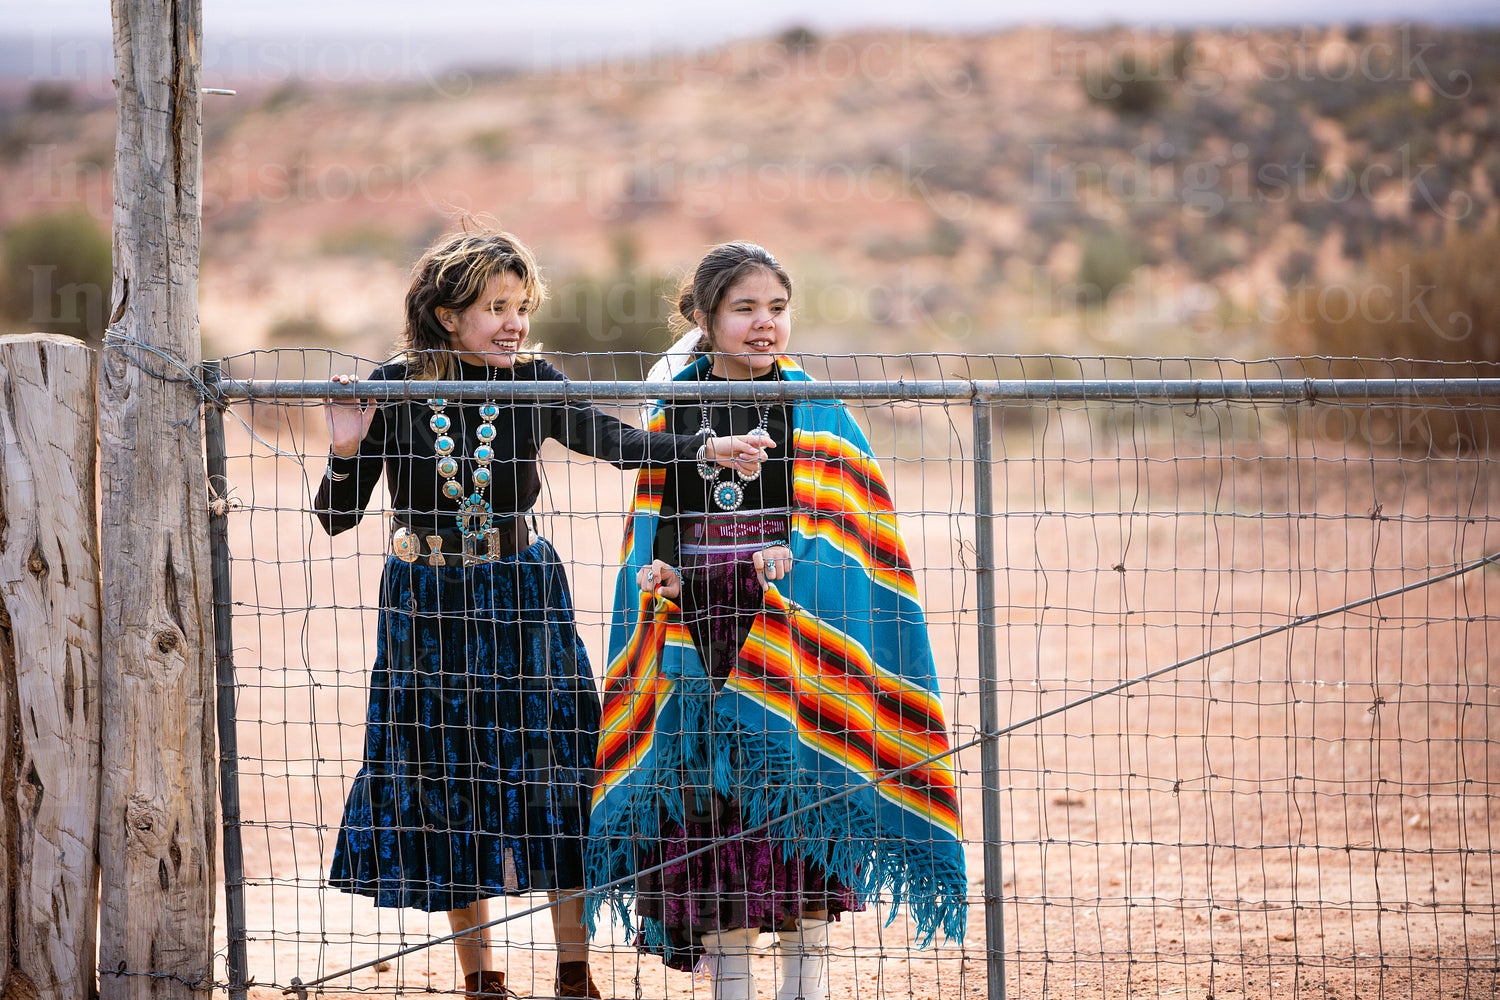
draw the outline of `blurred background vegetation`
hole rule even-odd
[[[204,101],[202,322],[208,354],[306,346],[376,359],[393,344],[409,268],[424,247],[471,212],[492,218],[537,247],[552,294],[533,320],[533,334],[573,375],[635,377],[666,344],[676,282],[709,245],[748,237],[769,246],[792,269],[797,350],[821,353],[1170,357],[1301,358],[1300,371],[1352,375],[1368,369],[1322,357],[1394,358],[1381,372],[1427,374],[1441,361],[1485,375],[1500,359],[1496,255],[1500,226],[1500,31],[1392,24],[1213,29],[1018,29],[982,34],[824,33],[802,26],[709,49],[523,71],[473,68],[438,78],[363,83],[287,78],[237,81],[239,96]],[[104,91],[51,80],[0,93],[0,331],[53,330],[98,339],[108,310],[113,98]],[[1457,422],[1400,434],[1456,448],[1482,431]]]
[[[13,331],[61,333],[96,342],[102,339],[107,321],[112,251],[109,230],[80,209],[30,216],[6,227],[0,235],[0,322]]]

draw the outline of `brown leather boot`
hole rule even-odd
[[[588,1000],[600,1000],[601,995],[592,979],[589,965],[587,961],[559,963],[555,986],[556,996],[562,998],[588,998]]]
[[[518,1000],[518,995],[506,987],[504,972],[491,970],[486,970],[469,974],[465,977],[465,988],[464,993],[465,997],[487,1000]]]

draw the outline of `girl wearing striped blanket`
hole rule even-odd
[[[923,613],[887,487],[863,434],[841,400],[758,400],[673,401],[656,407],[647,426],[676,433],[765,434],[779,444],[751,479],[702,465],[643,470],[638,478],[617,581],[587,860],[592,920],[607,902],[645,949],[679,970],[705,959],[715,1000],[749,1000],[757,995],[749,955],[763,930],[779,933],[782,971],[778,1000],[826,998],[829,921],[882,893],[911,914],[925,945],[940,927],[949,938],[963,935],[966,885],[953,774],[943,753],[948,745]],[[774,256],[752,243],[730,243],[711,250],[679,292],[678,313],[693,327],[652,374],[680,381],[781,384],[809,380],[788,354],[792,281]]]

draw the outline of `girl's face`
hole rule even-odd
[[[769,372],[774,366],[776,357],[786,351],[790,335],[789,294],[775,274],[762,268],[758,268],[731,284],[713,317],[711,336],[714,352],[713,374],[729,379],[752,378]],[[705,315],[700,309],[694,316],[700,328],[708,329]]]
[[[512,271],[501,271],[491,276],[479,298],[461,312],[443,307],[435,308],[434,313],[441,324],[452,336],[453,349],[457,351],[461,360],[471,363],[506,368],[513,366],[516,354],[529,331],[529,313],[531,305],[520,277]]]

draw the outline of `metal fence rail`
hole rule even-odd
[[[219,386],[225,400],[373,399],[387,401],[437,396],[454,399],[581,399],[637,402],[658,399],[678,400],[853,399],[882,402],[899,401],[1059,401],[1127,402],[1137,400],[1194,403],[1269,401],[1342,404],[1423,400],[1489,399],[1500,395],[1500,378],[1242,379],[1111,379],[1041,380],[955,379],[905,379],[893,382],[826,380],[808,384],[683,384],[637,381],[571,381],[567,383],[508,383],[465,381],[434,381],[418,385],[401,381],[366,380],[355,383],[315,380],[224,379]]]
[[[364,994],[413,988],[417,955],[447,928],[384,915],[373,933],[323,883],[341,795],[358,762],[356,694],[368,659],[369,583],[383,542],[377,525],[348,548],[310,533],[301,455],[317,456],[306,479],[321,473],[320,416],[298,410],[329,398],[468,400],[845,399],[856,409],[892,482],[937,644],[972,859],[970,936],[930,958],[857,916],[836,952],[852,971],[834,984],[853,995],[966,996],[1489,996],[1497,983],[1500,919],[1492,864],[1500,815],[1500,753],[1490,735],[1500,704],[1488,663],[1500,630],[1500,501],[1489,422],[1500,432],[1500,381],[1454,370],[1452,378],[1261,378],[1234,362],[1196,362],[1247,377],[1127,379],[886,378],[762,384],[372,382],[226,377],[213,386],[233,419],[208,421],[209,470],[225,523],[212,542],[235,571],[214,574],[221,633],[221,726],[227,731],[222,772],[230,993],[244,996],[248,982]],[[582,578],[607,580],[621,488],[554,456],[544,513]],[[602,949],[617,980],[656,995],[686,995],[693,986],[646,971],[620,940]],[[264,369],[264,357],[230,360],[228,372]],[[450,989],[429,960],[422,986]],[[523,925],[536,911],[525,907],[502,918]]]

